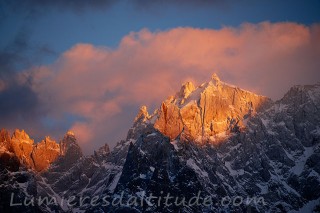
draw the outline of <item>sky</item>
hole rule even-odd
[[[178,91],[183,82],[192,81],[197,85],[210,80],[210,76],[215,72],[224,81],[268,97],[278,101],[294,84],[313,84],[320,81],[320,0],[303,1],[293,0],[276,1],[230,0],[93,0],[53,0],[0,0],[0,128],[8,128],[11,132],[16,128],[23,129],[39,142],[46,134],[59,141],[67,130],[73,130],[83,150],[87,155],[107,142],[112,148],[120,139],[125,139],[128,129],[132,126],[133,120],[141,105],[147,105],[150,113],[159,106],[164,99]]]

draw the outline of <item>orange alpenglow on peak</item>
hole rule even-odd
[[[74,132],[70,130],[68,130],[66,134],[66,135],[75,136]]]
[[[139,121],[147,121],[145,120],[149,119],[150,115],[149,114],[146,106],[144,105],[142,106],[141,106],[138,114],[137,115],[134,120],[135,123]]]
[[[185,82],[187,83],[183,84],[180,90],[180,92],[179,96],[183,98],[187,98],[195,89],[195,87],[193,83],[191,82]]]
[[[12,139],[14,141],[19,141],[21,142],[33,144],[34,142],[34,140],[32,139],[30,139],[29,135],[23,130],[20,131],[19,129],[16,129],[13,134]]]
[[[34,163],[34,167],[36,171],[42,171],[47,170],[51,163],[55,161],[58,157],[60,154],[60,146],[53,139],[52,141],[48,135],[47,137],[39,143],[35,145],[31,154],[31,158],[32,158]]]
[[[213,80],[217,82],[220,82],[221,81],[217,74],[215,73],[211,76],[211,80]]]
[[[13,134],[11,140],[11,146],[14,154],[19,158],[21,163],[28,166],[28,167],[33,168],[34,166],[33,159],[32,161],[31,154],[33,150],[34,140],[30,139],[29,135],[23,130],[21,131],[17,129],[16,129]]]
[[[67,132],[63,141],[67,141],[64,143],[57,143],[48,136],[45,137],[42,141],[38,143],[34,143],[34,140],[30,138],[28,134],[23,130],[16,129],[10,138],[8,130],[2,129],[0,133],[0,157],[4,154],[8,155],[16,156],[20,163],[28,168],[34,169],[36,171],[41,172],[46,170],[49,168],[50,164],[57,160],[59,156],[65,155],[69,146],[77,146],[76,142],[75,135],[71,130]],[[61,145],[65,145],[64,149],[61,149]]]
[[[1,129],[0,134],[0,151],[3,152],[7,151],[12,152],[11,141],[11,139],[9,133],[6,129]]]
[[[261,96],[228,84],[221,81],[217,74],[213,74],[209,82],[201,84],[201,86],[196,87],[190,82],[183,84],[179,92],[173,97],[169,98],[161,104],[161,106],[157,112],[157,118],[154,122],[154,127],[173,140],[183,133],[196,141],[216,141],[232,132],[240,131],[245,128],[245,120],[256,113],[260,108],[271,101],[268,97]],[[139,114],[141,116],[141,109]]]

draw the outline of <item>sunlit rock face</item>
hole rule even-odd
[[[9,133],[6,129],[1,129],[0,134],[0,152],[4,152],[7,151],[12,152],[11,141],[11,139]]]
[[[224,133],[237,132],[244,128],[246,120],[253,115],[262,107],[271,102],[269,98],[263,96],[257,95],[253,93],[225,83],[220,80],[216,74],[214,74],[209,82],[203,84],[196,88],[195,88],[191,82],[188,82],[182,86],[181,90],[173,97],[171,97],[162,103],[158,113],[158,119],[154,122],[154,127],[173,140],[180,134],[183,133],[196,140],[209,140],[213,141],[217,138],[224,136]]]
[[[31,154],[31,158],[32,158],[34,164],[35,170],[40,172],[41,171],[46,170],[50,165],[53,162],[57,159],[60,154],[60,146],[54,141],[49,138],[51,137],[47,137],[39,143],[35,145]]]
[[[134,120],[134,122],[146,121],[150,117],[148,113],[147,108],[146,106],[141,106],[141,107],[137,115]]]
[[[34,140],[30,138],[28,134],[23,130],[15,130],[11,139],[9,139],[9,146],[7,143],[7,151],[14,153],[16,157],[20,160],[21,164],[37,171],[40,172],[47,169],[51,163],[55,161],[60,154],[60,150],[59,145],[55,141],[50,139],[50,137],[47,137],[39,143],[34,143]],[[8,140],[8,132],[5,137],[3,137],[1,141]]]
[[[68,162],[68,164],[72,164],[76,162],[83,155],[80,147],[77,143],[74,133],[70,131],[67,132],[60,144],[57,143],[49,137],[45,137],[45,139],[38,143],[34,143],[34,140],[30,138],[28,134],[23,130],[15,130],[11,138],[8,131],[3,128],[0,133],[0,155],[6,153],[6,155],[13,155],[19,160],[20,164],[36,171],[41,172],[47,170],[51,164],[57,160],[59,156],[64,158],[64,161]]]
[[[157,129],[165,135],[170,137],[172,139],[176,137],[182,132],[184,125],[181,117],[180,110],[178,106],[171,102],[171,100],[166,100],[168,101],[163,102],[160,108],[158,118],[155,123],[155,128]]]
[[[34,140],[32,139],[30,139],[29,135],[23,130],[15,130],[11,139],[11,143],[12,149],[15,154],[20,160],[20,162],[30,168],[34,168],[34,164],[32,158],[31,159],[31,154],[33,150]]]
[[[14,172],[18,170],[20,165],[19,159],[12,153],[11,140],[9,133],[6,129],[2,129],[0,132],[0,171],[2,171],[5,169],[9,171],[14,171]]]

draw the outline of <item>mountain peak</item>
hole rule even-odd
[[[39,172],[47,170],[51,164],[57,160],[59,156],[63,156],[69,161],[75,161],[81,157],[82,153],[81,149],[76,140],[75,135],[72,131],[67,131],[63,139],[59,144],[48,136],[45,137],[42,141],[38,143],[34,143],[34,140],[30,138],[28,134],[23,130],[16,129],[10,138],[9,132],[5,129],[0,130],[0,155],[3,153],[9,153],[17,157],[20,162],[20,164]]]
[[[216,73],[213,73],[211,77],[211,80],[216,82],[220,82],[221,80],[220,79]]]
[[[187,82],[183,84],[181,88],[179,93],[179,97],[186,99],[195,89],[195,87],[193,83],[191,82]]]
[[[35,170],[39,172],[46,170],[47,170],[51,163],[55,161],[58,157],[60,154],[60,149],[59,144],[58,144],[48,136],[46,136],[45,139],[35,145],[34,145],[33,149],[31,153],[31,158],[32,158]]]
[[[21,130],[21,131],[18,129],[16,129],[13,134],[12,139],[14,141],[18,141],[26,143],[33,144],[34,142],[34,140],[32,139],[30,139],[29,135],[24,131],[26,130]]]
[[[228,84],[221,81],[217,74],[213,74],[211,79],[212,80],[195,88],[191,82],[185,83],[175,97],[168,99],[162,103],[158,113],[158,119],[154,122],[154,127],[164,134],[173,139],[182,133],[182,132],[194,139],[215,141],[213,140],[218,137],[227,133],[237,131],[244,128],[245,124],[244,120],[253,114],[266,102],[271,101],[266,97],[257,95],[253,93]]]
[[[75,137],[75,135],[73,131],[69,130],[68,130],[66,134],[67,135]]]
[[[67,131],[63,139],[60,143],[60,146],[62,150],[61,151],[62,154],[64,154],[69,148],[70,147],[74,145],[78,145],[76,139],[75,134],[71,131]]]
[[[60,154],[64,156],[69,155],[73,155],[74,158],[79,158],[83,155],[82,152],[82,151],[78,143],[74,133],[72,131],[68,131],[65,135],[62,141],[60,141]]]
[[[0,134],[0,150],[5,151],[12,151],[11,144],[11,139],[9,133],[6,129],[1,129]]]
[[[147,108],[148,107],[144,105],[142,106],[141,106],[138,114],[137,115],[134,120],[135,123],[139,121],[145,121],[150,118]]]

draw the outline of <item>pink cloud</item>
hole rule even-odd
[[[249,90],[278,99],[294,84],[303,84],[314,83],[320,79],[319,69],[320,65],[320,25],[307,26],[291,23],[274,23],[264,22],[259,24],[244,24],[238,28],[224,27],[220,30],[185,28],[178,28],[165,31],[151,32],[146,29],[137,32],[133,32],[124,37],[116,49],[110,49],[106,47],[98,47],[88,44],[77,44],[60,56],[56,62],[48,66],[38,67],[27,72],[34,77],[33,89],[38,95],[43,104],[50,108],[50,115],[62,119],[65,113],[70,113],[85,118],[80,122],[75,122],[72,127],[82,144],[95,143],[91,146],[91,150],[106,142],[112,145],[119,139],[125,137],[124,133],[131,124],[139,105],[146,104],[154,108],[158,106],[163,99],[177,91],[183,82],[191,79],[197,84],[208,80],[213,72],[217,72],[221,79]]]
[[[90,126],[90,123],[82,122],[75,122],[70,129],[74,132],[76,133],[76,137],[80,139],[82,143],[82,146],[84,146],[93,139],[93,130]]]

